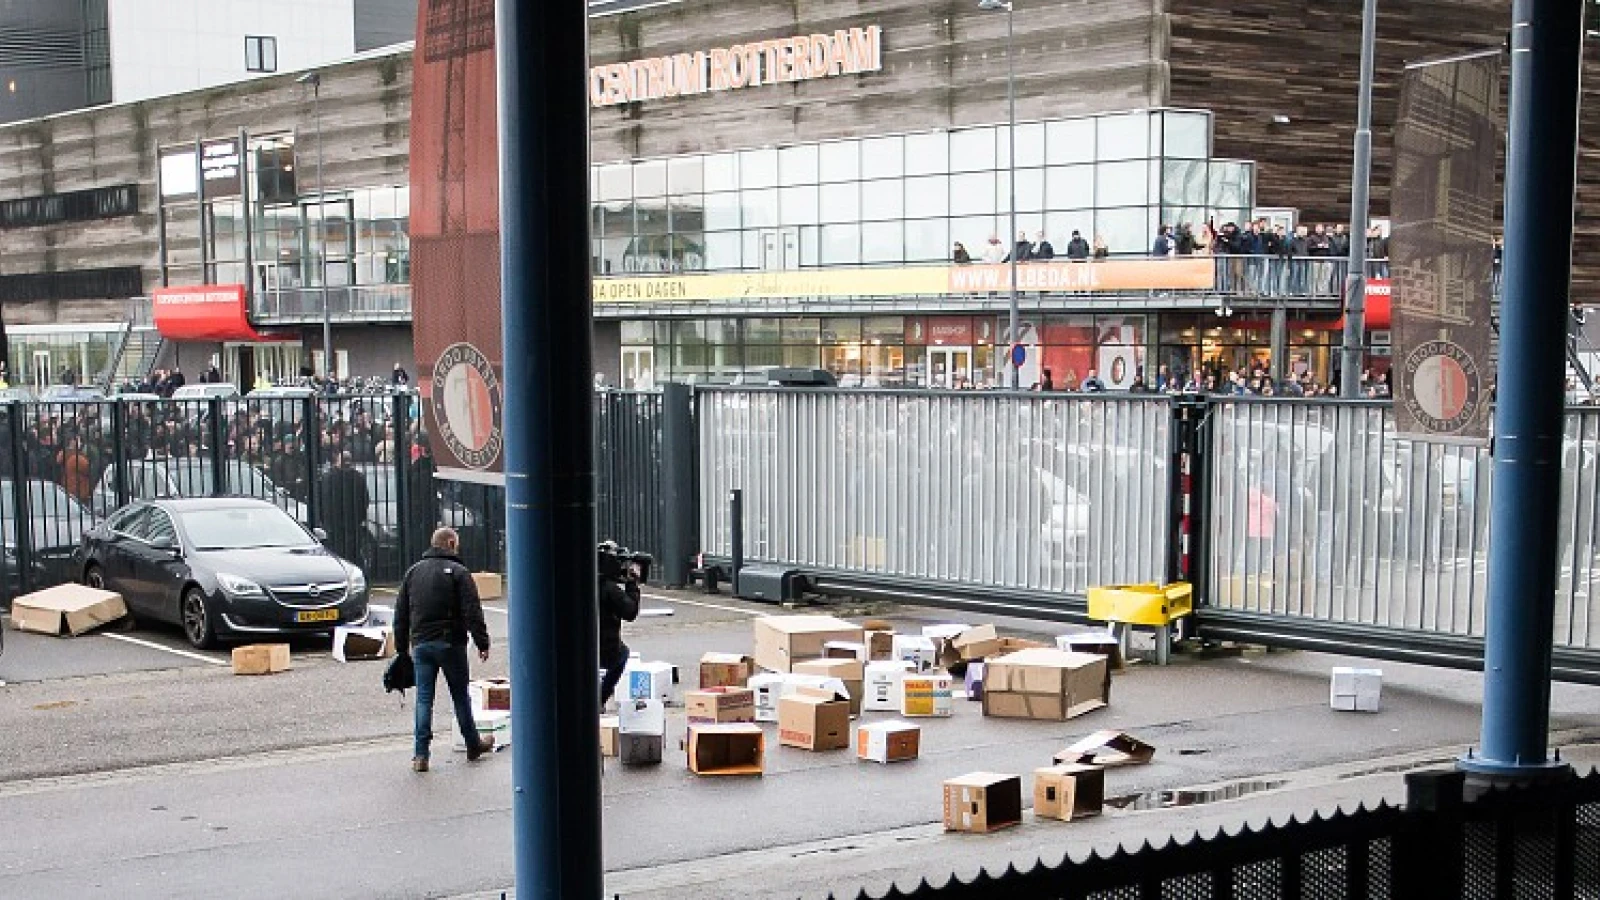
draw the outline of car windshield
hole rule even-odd
[[[184,530],[198,550],[243,549],[304,546],[313,543],[312,539],[291,517],[275,506],[248,506],[187,510],[178,514]]]
[[[79,503],[58,485],[52,482],[33,480],[27,482],[29,507],[32,515],[65,515],[79,510]],[[10,514],[15,508],[14,481],[0,482],[0,515]]]

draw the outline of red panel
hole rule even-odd
[[[200,285],[157,289],[153,294],[153,314],[155,327],[164,338],[194,341],[237,341],[260,342],[280,339],[257,331],[249,321],[245,285]]]

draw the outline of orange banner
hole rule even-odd
[[[1215,286],[1214,262],[1210,258],[1113,260],[1097,262],[1028,262],[1017,265],[1017,290],[1033,292],[1100,292],[1154,290],[1209,290]],[[953,266],[949,268],[949,293],[1010,291],[1010,266],[1006,264]]]

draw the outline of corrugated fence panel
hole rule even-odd
[[[805,567],[1054,593],[1082,593],[1089,585],[1161,579],[1166,567],[1171,408],[1167,398],[907,392],[859,392],[718,388],[700,393],[701,521],[708,553],[730,555],[729,491],[744,491],[745,557]]]
[[[1485,449],[1398,439],[1389,406],[1366,403],[1230,400],[1218,400],[1210,418],[1211,479],[1209,601],[1222,609],[1469,637],[1483,636],[1491,462]],[[1600,548],[1600,410],[1569,410],[1564,450],[1556,645],[1579,649],[1600,649],[1595,575]]]

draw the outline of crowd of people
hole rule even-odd
[[[1267,369],[1258,365],[1246,370],[1227,371],[1208,365],[1190,372],[1173,373],[1167,365],[1160,365],[1153,379],[1147,380],[1143,369],[1138,369],[1127,393],[1202,394],[1237,396],[1334,397],[1340,395],[1337,379],[1321,382],[1308,370],[1275,381]],[[1042,392],[1057,391],[1087,393],[1103,393],[1111,390],[1095,369],[1090,369],[1081,380],[1072,372],[1058,385],[1051,370],[1046,368],[1032,390]],[[1361,374],[1360,397],[1380,400],[1392,398],[1391,375],[1388,369],[1378,372],[1368,369]]]

